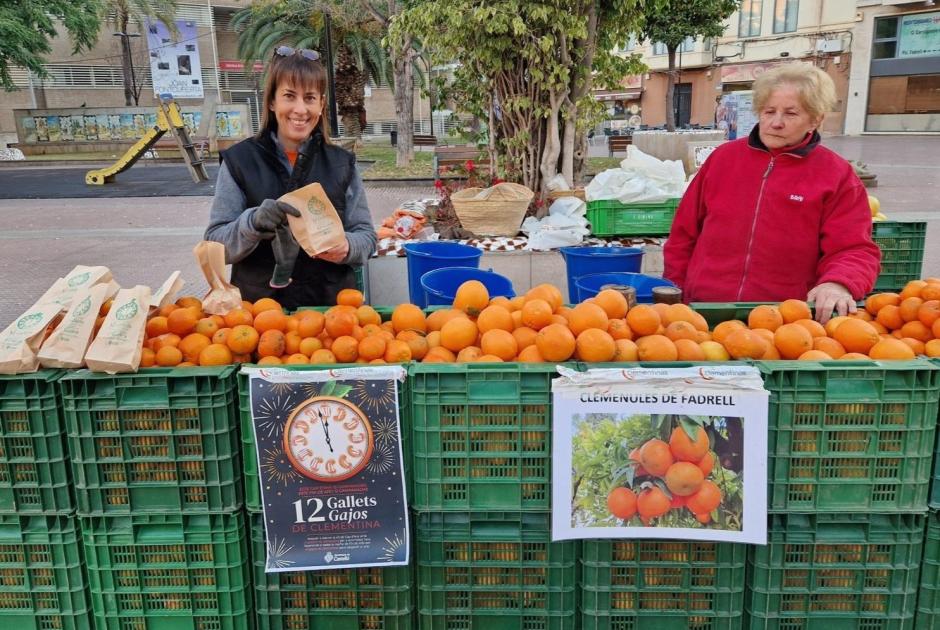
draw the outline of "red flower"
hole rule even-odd
[[[437,179],[434,184],[435,188],[439,190],[443,189],[444,185],[443,181],[439,179]]]
[[[469,159],[465,162],[464,166],[467,171],[471,172],[475,170],[475,165],[473,161]]]

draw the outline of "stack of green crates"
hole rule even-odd
[[[414,487],[410,500],[414,512],[417,573],[418,629],[486,628],[521,630],[572,630],[579,626],[577,618],[579,542],[551,542],[551,380],[557,375],[554,365],[520,364],[412,364],[409,375]]]
[[[247,524],[241,508],[243,491],[237,416],[235,366],[187,368],[151,368],[132,374],[108,375],[81,370],[65,375],[58,382],[66,424],[95,625],[98,630],[250,630],[253,626]]]
[[[745,605],[749,629],[799,629],[876,628],[917,629],[915,616],[940,390],[940,371],[928,361],[823,363],[757,362],[770,395],[768,454],[768,507],[770,514],[767,545],[749,549]]]
[[[888,292],[901,290],[909,280],[920,279],[925,248],[926,232],[926,222],[913,222],[905,223],[890,221],[873,223],[873,239],[882,252],[881,269],[874,288],[874,292]]]
[[[924,544],[924,550],[921,568],[920,585],[917,602],[917,611],[915,629],[920,630],[940,630],[940,441],[934,454],[933,474]],[[940,368],[940,359],[931,359],[933,364]]]
[[[0,622],[6,627],[28,630],[90,630],[93,625],[78,522],[75,518],[64,424],[55,384],[62,372],[44,370],[36,373],[12,376],[0,376]]]
[[[250,531],[255,623],[258,630],[409,630],[414,627],[414,576],[413,565],[384,568],[334,569],[305,572],[265,572],[266,538],[262,512],[259,468],[251,414],[248,377],[243,373],[238,376],[240,426],[244,458],[245,492]],[[411,458],[407,433],[403,431],[402,442],[406,481],[409,477]],[[285,365],[280,367],[293,371],[313,371],[342,366]],[[406,426],[405,403],[408,391],[401,391],[399,397],[402,428]]]

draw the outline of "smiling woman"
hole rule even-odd
[[[836,101],[832,79],[813,65],[787,64],[763,74],[754,83],[754,109],[760,120],[748,136],[719,146],[707,159],[691,183],[678,208],[664,252],[665,277],[682,288],[687,301],[723,302],[764,301],[776,302],[792,298],[815,302],[817,320],[825,324],[834,311],[842,315],[856,310],[856,302],[872,290],[880,267],[880,250],[871,237],[871,215],[864,186],[844,159],[820,145],[819,126]]]
[[[262,127],[257,136],[242,141],[223,153],[206,239],[224,243],[227,261],[232,263],[232,282],[241,290],[243,299],[254,301],[269,296],[286,308],[334,304],[339,290],[355,287],[354,267],[364,264],[375,248],[376,237],[354,154],[332,144],[327,118],[323,116],[326,92],[326,73],[315,51],[278,46],[266,70]],[[312,183],[320,183],[344,224],[345,242],[312,258],[299,248],[287,224],[287,215],[300,216],[299,210],[279,200],[285,194]]]

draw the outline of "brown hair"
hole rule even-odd
[[[312,61],[299,54],[285,56],[274,55],[268,65],[264,85],[261,126],[257,138],[270,131],[277,132],[277,122],[271,108],[276,96],[277,88],[282,85],[292,85],[299,89],[314,88],[320,93],[324,107],[318,125],[326,144],[331,142],[329,122],[327,114],[327,73],[320,60]]]

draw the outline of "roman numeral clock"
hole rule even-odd
[[[308,478],[327,483],[343,481],[356,475],[368,464],[374,445],[374,436],[370,421],[360,408],[343,398],[328,396],[317,396],[304,401],[290,415],[284,428],[284,450],[293,467],[300,473]]]

